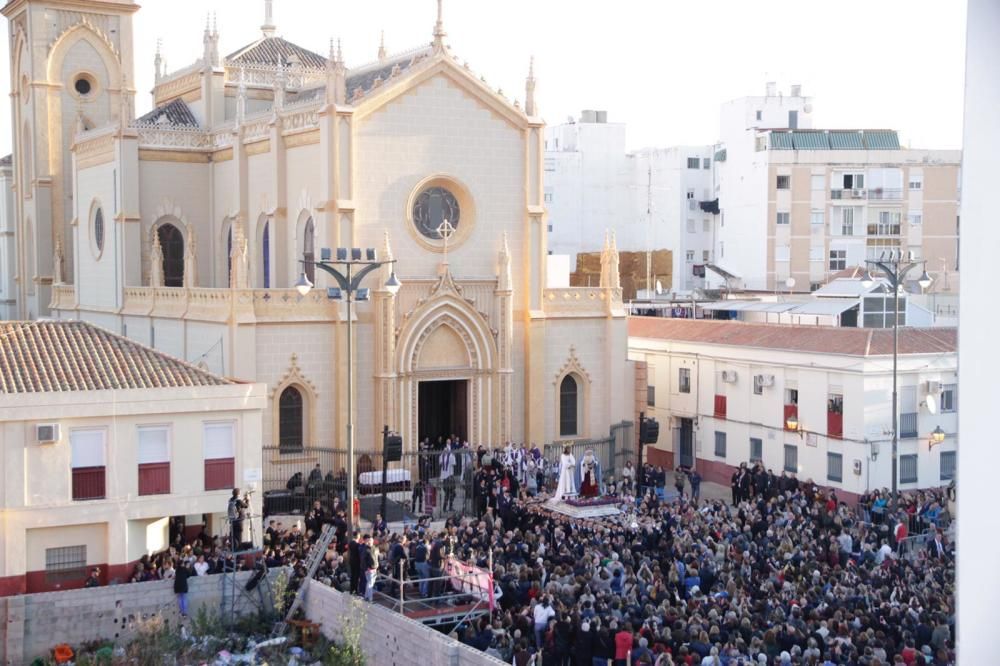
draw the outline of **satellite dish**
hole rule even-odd
[[[655,292],[657,295],[661,295],[663,291],[662,284],[660,280],[657,280],[655,284]]]
[[[791,289],[795,286],[796,282],[796,280],[792,277],[790,277],[786,279],[785,284],[787,288]]]
[[[927,410],[931,415],[936,414],[938,410],[937,399],[934,394],[927,395],[925,401],[925,405]]]

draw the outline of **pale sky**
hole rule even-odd
[[[626,123],[629,148],[707,143],[718,140],[719,104],[730,99],[763,93],[766,81],[773,80],[786,95],[791,83],[801,83],[804,94],[814,97],[814,126],[828,128],[896,128],[904,144],[925,148],[961,148],[966,3],[962,0],[682,0],[503,0],[444,0],[444,23],[452,51],[510,98],[523,99],[529,56],[535,55],[538,105],[548,124],[557,124],[587,108],[608,110],[609,121]],[[331,37],[341,37],[348,67],[375,59],[381,29],[390,53],[430,42],[436,11],[435,0],[274,0],[279,35],[325,55]],[[265,0],[142,0],[136,19],[137,112],[149,110],[156,39],[161,38],[170,71],[189,65],[201,55],[205,12],[216,11],[223,55],[258,38]],[[0,109],[0,151],[11,150],[9,104]],[[9,91],[8,52],[2,50],[3,86]]]

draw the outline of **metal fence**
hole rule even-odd
[[[435,519],[473,513],[473,484],[475,453],[470,451],[451,452],[450,466],[445,451],[403,452],[402,460],[389,463],[386,477],[387,509],[385,519],[389,522],[414,519],[421,515],[430,515]],[[266,515],[303,513],[317,499],[329,510],[336,499],[346,503],[347,487],[347,451],[342,449],[308,447],[301,450],[292,451],[275,447],[263,447],[263,473],[264,511]],[[383,457],[381,452],[356,452],[355,492],[363,519],[373,520],[376,513],[381,511]]]
[[[544,456],[546,460],[557,465],[564,448],[568,446],[576,460],[580,460],[588,449],[592,449],[601,466],[602,479],[607,480],[612,476],[619,478],[626,461],[632,459],[634,466],[638,465],[635,455],[634,423],[630,421],[623,421],[612,426],[607,437],[596,439],[556,441],[546,445],[544,449]]]

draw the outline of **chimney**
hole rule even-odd
[[[766,97],[772,97],[776,96],[776,92],[777,90],[776,86],[776,82],[767,82],[766,87]]]

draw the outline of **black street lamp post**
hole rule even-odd
[[[395,263],[394,259],[378,260],[376,251],[372,248],[337,248],[334,260],[330,248],[322,248],[320,261],[300,261],[320,269],[334,278],[339,286],[328,288],[327,295],[332,300],[346,300],[347,307],[347,504],[348,524],[354,528],[355,478],[355,462],[353,416],[353,395],[354,389],[353,366],[353,305],[355,301],[366,301],[370,299],[370,290],[360,286],[366,276],[381,266]],[[309,293],[313,286],[303,271],[294,287],[303,296]],[[384,285],[385,289],[394,295],[402,285],[393,271]]]
[[[898,342],[899,294],[904,284],[905,277],[915,266],[926,265],[926,261],[914,261],[910,252],[905,257],[902,251],[884,251],[878,260],[866,260],[866,264],[876,267],[886,278],[893,292],[893,314],[892,318],[893,334],[892,391],[892,432],[891,453],[892,463],[891,486],[891,509],[894,513],[897,507],[898,499],[898,396],[897,392],[898,374]],[[925,269],[917,281],[922,289],[926,289],[932,282]],[[863,286],[869,287],[875,282],[866,267],[861,279]]]

